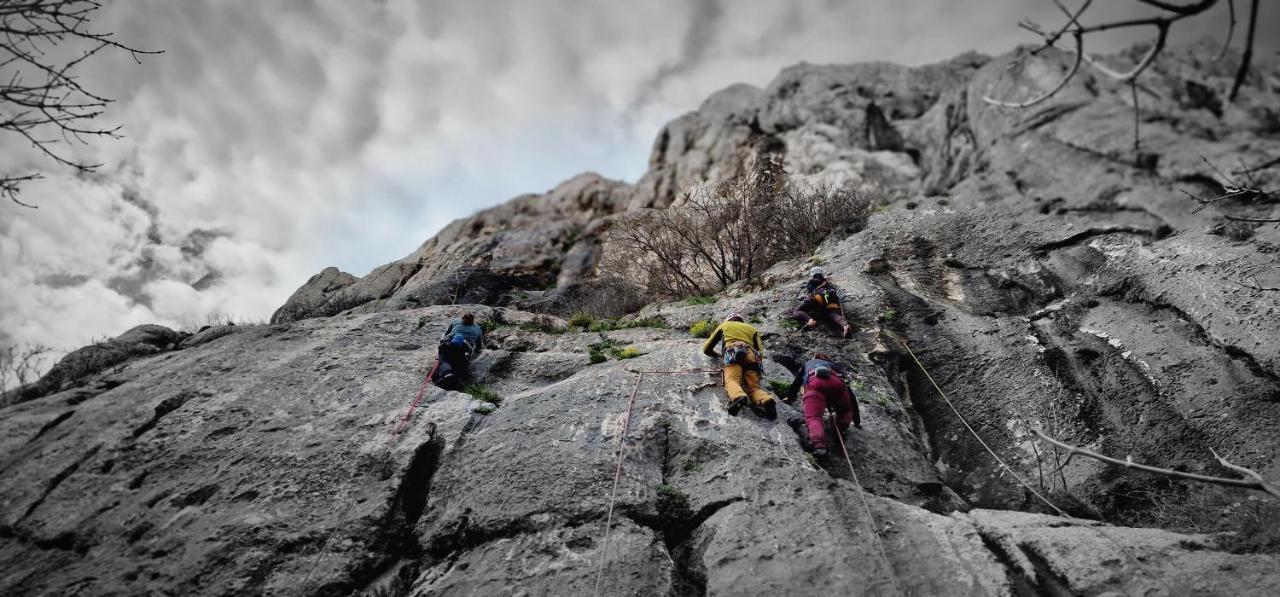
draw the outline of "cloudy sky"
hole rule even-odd
[[[648,2],[335,0],[327,2],[110,0],[95,17],[95,26],[138,48],[165,50],[137,64],[124,54],[99,55],[79,71],[83,85],[114,99],[104,121],[122,125],[126,138],[75,148],[81,156],[104,165],[96,176],[77,177],[49,165],[12,139],[0,138],[6,172],[44,170],[46,179],[27,185],[21,198],[39,209],[0,203],[0,345],[35,342],[66,350],[145,322],[188,327],[218,315],[260,321],[311,275],[331,264],[358,275],[410,252],[450,220],[524,192],[539,191],[586,169],[629,181],[640,176],[657,129],[719,88],[741,80],[763,86],[783,67],[801,61],[831,63],[879,60],[918,64],[941,60],[970,49],[996,54],[1033,40],[1015,24],[1024,17],[1055,24],[1058,16],[1049,0],[665,1]],[[1226,31],[1223,9],[1174,31],[1183,39]],[[1106,0],[1091,13],[1096,20],[1143,13],[1136,2]],[[1100,52],[1137,40],[1145,31],[1095,41]],[[1265,1],[1261,38],[1273,45],[1274,7]]]

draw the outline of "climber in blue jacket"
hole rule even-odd
[[[475,313],[468,312],[452,322],[440,339],[438,350],[438,360],[431,379],[437,386],[447,389],[459,389],[463,382],[471,378],[467,364],[483,351],[484,329],[475,323]]]

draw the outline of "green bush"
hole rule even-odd
[[[715,304],[718,300],[713,296],[694,296],[686,299],[686,303],[690,305],[708,305]]]
[[[691,458],[687,458],[683,460],[682,467],[685,473],[690,473],[702,471],[702,466],[700,462]]]
[[[535,316],[531,321],[519,325],[519,329],[530,332],[553,334],[563,334],[567,332],[567,328],[563,328],[558,325],[553,318],[543,315]]]
[[[601,352],[596,350],[590,350],[589,355],[590,363],[594,365],[607,361],[607,357]]]
[[[689,332],[693,337],[702,338],[710,338],[717,326],[713,321],[707,320],[700,320],[693,323],[689,328]]]
[[[664,483],[656,487],[657,498],[656,505],[659,515],[665,518],[683,518],[690,510],[688,496],[677,487]]]
[[[786,395],[791,386],[792,380],[776,379],[768,379],[768,385],[774,394],[780,397]]]
[[[497,394],[484,385],[477,383],[473,383],[463,387],[463,392],[468,394],[478,400],[496,405],[500,405],[502,401],[502,397]]]
[[[493,319],[486,319],[480,323],[481,328],[486,334],[490,333],[499,328],[502,324],[498,321]]]
[[[589,331],[599,333],[611,331],[618,329],[616,320],[599,320],[591,323],[589,327]]]
[[[582,312],[577,312],[572,314],[567,321],[568,325],[573,327],[588,328],[594,326],[596,322],[594,318],[587,314]]]
[[[748,318],[748,322],[754,325],[758,325],[764,323],[763,319],[757,314],[753,314]]]

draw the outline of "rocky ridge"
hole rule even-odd
[[[1274,504],[1254,496],[1129,475],[1077,458],[1054,477],[1052,456],[1031,441],[1030,429],[1160,466],[1222,475],[1208,449],[1275,480],[1280,414],[1280,296],[1243,287],[1238,276],[1273,257],[1280,233],[1265,225],[1225,235],[1220,214],[1255,215],[1273,209],[1268,201],[1222,203],[1201,211],[1183,192],[1217,193],[1209,164],[1260,163],[1277,153],[1279,69],[1266,60],[1236,105],[1213,98],[1235,67],[1194,48],[1173,49],[1145,81],[1143,155],[1132,155],[1128,90],[1085,73],[1055,99],[1026,112],[990,107],[980,95],[1030,96],[1064,70],[1063,56],[966,56],[931,67],[801,65],[786,70],[766,89],[732,86],[662,130],[645,176],[633,186],[587,175],[456,222],[412,255],[359,278],[330,269],[308,282],[268,325],[206,331],[132,354],[74,386],[0,410],[0,588],[7,594],[591,594],[602,562],[605,594],[768,594],[834,590],[864,594],[1257,594],[1280,592],[1280,560],[1266,543],[1248,543],[1247,521],[1274,521]],[[891,200],[857,235],[830,239],[810,258],[777,265],[759,279],[731,287],[711,304],[655,303],[636,313],[649,327],[587,331],[523,309],[565,310],[573,287],[589,283],[607,226],[620,212],[678,202],[680,188],[729,173],[744,153],[763,143],[783,149],[791,173],[862,186]],[[715,380],[704,374],[634,374],[707,368],[687,327],[731,310],[756,319],[767,336],[767,377],[778,379],[813,350],[823,349],[854,370],[865,424],[849,436],[853,475],[841,459],[816,464],[806,458],[785,406],[779,421],[726,416]],[[502,402],[496,409],[466,394],[431,388],[401,432],[394,433],[433,355],[432,340],[458,308],[443,303],[467,303],[495,326],[476,371]],[[831,270],[859,332],[850,340],[794,331],[781,323],[808,264]],[[922,373],[928,370],[991,448],[1070,517],[1055,516],[980,447]],[[639,380],[609,541],[603,541],[615,456],[630,393]],[[611,347],[634,347],[637,358],[591,359]],[[1262,171],[1256,185],[1273,186],[1274,172]]]

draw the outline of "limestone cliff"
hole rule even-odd
[[[1226,224],[1220,216],[1273,213],[1271,198],[1220,203],[1203,210],[1186,194],[1220,193],[1223,171],[1266,162],[1280,152],[1280,67],[1266,60],[1235,104],[1216,96],[1235,66],[1195,47],[1174,49],[1143,79],[1143,148],[1133,153],[1128,89],[1084,73],[1055,99],[1026,112],[990,106],[980,96],[1031,96],[1064,71],[1064,56],[973,56],[916,69],[883,64],[790,67],[765,89],[731,86],[661,131],[646,174],[634,185],[586,175],[455,222],[411,255],[360,278],[327,269],[300,289],[269,325],[211,329],[186,338],[140,329],[120,359],[86,351],[60,369],[75,372],[0,413],[0,592],[10,594],[588,595],[654,595],[851,593],[873,595],[1272,595],[1280,592],[1276,504],[1265,496],[1124,473],[1078,457],[1067,465],[1032,440],[1031,429],[1159,466],[1227,476],[1208,451],[1280,479],[1280,293],[1247,288],[1241,274],[1274,261],[1280,230]],[[792,174],[850,182],[886,200],[859,233],[829,238],[811,257],[777,264],[758,280],[729,288],[711,304],[653,303],[634,314],[635,327],[599,325],[594,332],[530,310],[565,311],[558,293],[591,280],[607,225],[626,210],[672,205],[684,187],[731,173],[745,152],[763,142],[782,148]],[[725,413],[717,380],[705,373],[634,373],[707,369],[687,326],[734,310],[758,322],[766,342],[766,377],[777,380],[817,349],[852,369],[865,421],[848,439],[852,464],[807,459],[786,405],[778,421]],[[453,303],[465,303],[493,328],[476,371],[500,405],[434,387],[409,411]],[[831,271],[858,331],[848,340],[784,324],[807,267],[817,262]],[[1072,517],[1059,516],[1000,466],[957,417],[956,410],[1023,480]],[[611,531],[605,529],[620,437],[622,464]],[[1253,184],[1275,189],[1276,170],[1261,170]]]

